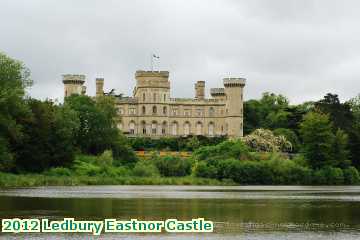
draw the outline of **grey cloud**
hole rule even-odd
[[[98,75],[105,78],[105,88],[109,89],[114,88],[126,94],[131,94],[134,83],[134,72],[138,69],[149,69],[149,54],[154,52],[161,56],[159,68],[170,71],[173,96],[193,97],[193,83],[197,80],[207,80],[207,88],[221,86],[221,78],[227,75],[247,77],[246,98],[258,98],[262,92],[271,91],[287,95],[292,102],[320,99],[327,92],[337,92],[344,100],[359,94],[360,85],[360,56],[360,30],[357,26],[360,18],[357,12],[360,6],[359,1],[297,1],[293,0],[201,1],[165,1],[104,1],[86,0],[79,1],[2,0],[0,4],[0,49],[13,57],[21,60],[30,68],[35,84],[29,93],[34,97],[63,99],[62,73],[82,73],[87,75],[87,83],[90,94],[94,94],[94,80]]]

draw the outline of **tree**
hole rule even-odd
[[[302,139],[303,143],[302,150],[309,164],[312,168],[317,169],[328,165],[332,165],[331,161],[333,152],[332,149],[334,142],[335,138],[332,132],[332,127],[333,127],[328,115],[320,113],[314,112],[309,112],[304,116],[303,121],[300,126],[300,132]]]
[[[76,145],[80,148],[82,152],[90,154],[100,154],[111,147],[111,145],[116,139],[119,133],[113,122],[114,121],[111,117],[109,120],[112,111],[105,101],[106,100],[101,100],[101,103],[97,104],[93,99],[87,96],[81,95],[71,95],[65,99],[65,106],[68,106],[75,111],[76,111],[79,117],[80,125],[79,129],[76,135]],[[102,106],[103,108],[99,107]]]
[[[51,167],[66,166],[70,166],[74,159],[74,154],[75,150],[74,145],[74,137],[79,125],[78,119],[76,113],[71,109],[54,105],[51,101],[46,101],[42,102],[34,99],[29,99],[27,102],[32,114],[31,118],[26,119],[22,121],[23,127],[23,132],[24,136],[20,142],[16,144],[14,148],[16,152],[16,166],[19,171],[26,171],[39,172]]]
[[[137,159],[127,140],[120,132],[116,126],[116,115],[115,98],[111,96],[100,97],[95,100],[87,96],[81,95],[71,95],[65,99],[65,105],[77,112],[80,123],[80,127],[76,134],[76,146],[84,153],[97,155],[102,153],[106,150],[112,150],[114,159],[114,165],[127,164],[132,164],[136,163]]]
[[[25,118],[29,115],[29,110],[24,101],[25,91],[25,87],[31,83],[29,71],[27,69],[21,61],[14,60],[0,52],[0,151],[0,170],[10,170],[14,165],[14,153],[12,147],[13,144],[19,141],[23,137],[22,130],[23,126],[18,121]]]

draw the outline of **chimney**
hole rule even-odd
[[[205,95],[205,81],[197,81],[197,83],[195,83],[195,98],[198,99],[204,99]]]
[[[104,92],[103,90],[104,84],[104,78],[96,78],[96,94],[97,98],[99,96],[103,96]]]

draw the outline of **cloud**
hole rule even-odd
[[[328,92],[338,93],[343,100],[358,95],[360,87],[359,47],[360,31],[357,25],[360,19],[356,11],[360,6],[359,1],[302,1],[288,0],[260,1],[256,0],[240,1],[231,0],[193,1],[167,0],[151,1],[118,1],[82,0],[75,1],[5,0],[0,2],[0,49],[12,57],[22,60],[30,68],[35,84],[30,92],[33,97],[62,99],[64,93],[60,75],[67,73],[79,73],[86,74],[89,94],[95,94],[95,77],[105,77],[105,89],[113,88],[130,96],[135,83],[134,74],[137,69],[149,69],[150,65],[149,55],[153,52],[161,56],[160,62],[156,67],[170,71],[172,95],[178,97],[190,97],[194,96],[193,85],[196,80],[206,80],[207,88],[222,86],[221,78],[225,76],[239,76],[247,78],[246,98],[256,98],[266,91],[281,93],[289,97],[292,102],[297,103],[302,101],[319,99]]]

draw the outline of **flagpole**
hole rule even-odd
[[[151,70],[153,73],[153,54],[150,54]]]

